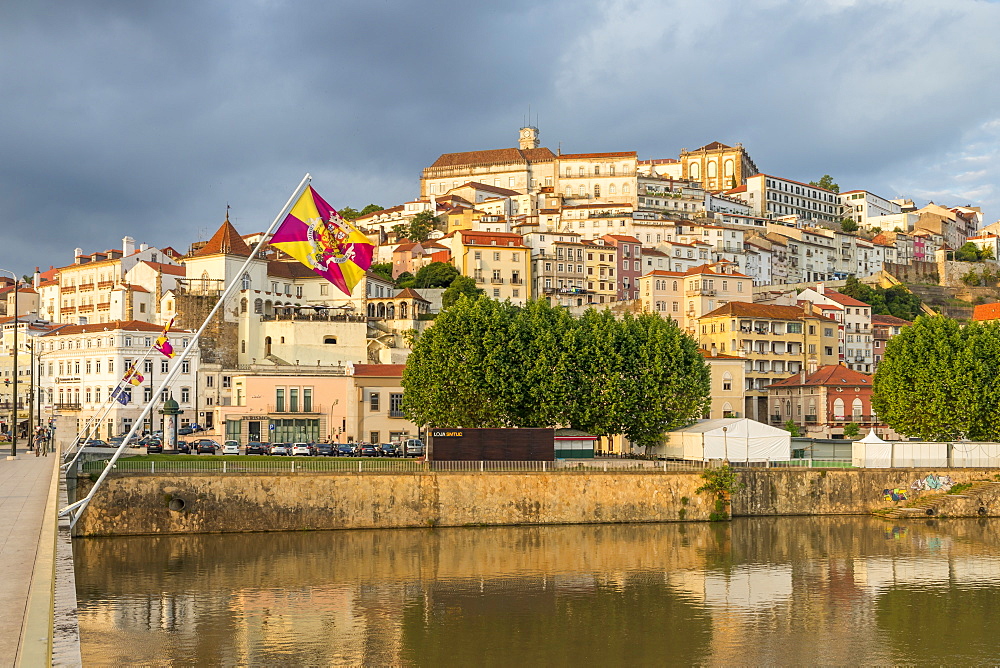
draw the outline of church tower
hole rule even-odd
[[[519,148],[522,150],[534,149],[539,148],[540,144],[539,139],[539,132],[538,128],[531,126],[525,126],[520,129],[519,142]]]

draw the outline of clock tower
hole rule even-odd
[[[538,137],[539,133],[538,128],[531,126],[525,126],[520,129],[519,142],[519,147],[521,150],[534,149],[539,148],[540,143]]]

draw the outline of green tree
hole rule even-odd
[[[965,262],[976,262],[980,260],[979,253],[979,249],[973,242],[967,242],[955,251],[955,260]]]
[[[384,207],[371,203],[361,210],[359,215],[363,216],[375,212],[384,210]]]
[[[466,296],[474,299],[484,294],[483,290],[476,287],[476,283],[474,279],[470,277],[460,275],[456,277],[442,295],[442,306],[446,309],[454,305],[461,297]]]
[[[415,278],[410,272],[404,271],[397,276],[395,280],[395,286],[402,289],[409,287],[414,287]]]
[[[844,218],[840,224],[842,231],[849,233],[855,232],[860,228],[857,222],[850,218]]]
[[[460,275],[457,269],[452,264],[444,262],[433,262],[419,269],[415,276],[414,287],[419,288],[447,288]]]
[[[370,271],[383,277],[392,282],[392,262],[385,262],[383,263],[373,263],[370,267]]]
[[[860,426],[856,423],[852,422],[845,425],[844,429],[843,434],[846,439],[854,439],[858,437],[860,433]]]
[[[872,314],[889,315],[912,321],[922,313],[921,300],[903,285],[894,285],[887,289],[877,286],[870,286],[860,282],[857,278],[852,276],[847,279],[845,286],[839,289],[840,292],[866,303],[872,307]]]
[[[833,181],[833,177],[828,174],[824,174],[818,181],[809,182],[811,186],[827,189],[835,193],[840,193],[840,186]]]
[[[791,437],[799,437],[800,433],[797,424],[791,419],[789,419],[784,423],[783,428],[790,433]]]
[[[341,217],[348,221],[352,221],[356,219],[360,214],[357,210],[348,206],[346,206],[337,210]]]
[[[437,227],[440,223],[440,219],[427,210],[419,213],[411,219],[409,223],[408,236],[412,241],[423,241],[427,240],[429,233]]]
[[[587,311],[579,320],[541,300],[519,307],[493,300],[463,297],[439,315],[435,323],[417,340],[403,375],[405,411],[418,424],[436,426],[487,427],[508,426],[531,427],[566,425],[602,436],[624,434],[633,444],[648,447],[659,442],[664,431],[693,422],[703,411],[709,391],[708,369],[691,338],[683,334],[672,320],[664,320],[650,314],[616,320],[610,312]]]
[[[901,433],[933,441],[966,438],[973,440],[995,440],[1000,438],[1000,327],[995,323],[972,322],[964,326],[944,316],[922,316],[888,342],[873,382],[872,408],[886,423]]]

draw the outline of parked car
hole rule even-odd
[[[187,426],[178,428],[178,435],[189,435],[194,433],[194,430],[189,426]]]
[[[388,457],[395,457],[400,456],[400,450],[397,444],[391,443],[383,443],[380,447],[381,455]]]
[[[197,454],[215,454],[219,449],[219,444],[212,440],[208,439],[202,439],[197,442]]]
[[[224,442],[222,449],[222,455],[240,455],[240,447],[238,442],[234,440],[229,440]]]
[[[291,450],[291,455],[296,456],[312,456],[312,452],[309,444],[305,443],[293,443]]]
[[[337,444],[335,454],[338,456],[355,456],[355,448],[354,444],[348,444]]]
[[[271,445],[268,455],[269,454],[273,456],[284,456],[289,454],[287,444],[283,443],[275,443]]]
[[[120,436],[116,436],[109,439],[108,444],[109,442],[109,447],[114,447],[116,448],[120,446],[124,440],[124,437]]]
[[[157,439],[152,439],[147,442],[146,447],[147,454],[154,454],[163,452],[163,446],[161,441]]]
[[[259,442],[251,442],[246,445],[245,454],[250,455],[267,455],[270,444]]]
[[[92,439],[86,442],[86,447],[112,447],[108,443],[102,440],[98,439]]]
[[[329,443],[319,443],[315,445],[315,449],[314,454],[317,456],[334,456],[337,454],[336,449],[334,445]]]
[[[425,453],[424,443],[419,439],[408,439],[403,442],[403,452],[404,456],[413,457],[423,456]]]
[[[371,444],[364,444],[360,446],[358,454],[361,456],[370,457],[374,457],[378,456],[380,452],[378,448]]]
[[[191,447],[189,443],[178,439],[176,447],[176,452],[179,454],[191,454]]]

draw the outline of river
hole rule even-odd
[[[889,521],[866,517],[739,518],[728,523],[700,523],[382,530],[76,539],[74,544],[84,665],[137,664],[168,665],[579,666],[887,664],[996,664],[1000,656],[1000,519]]]

